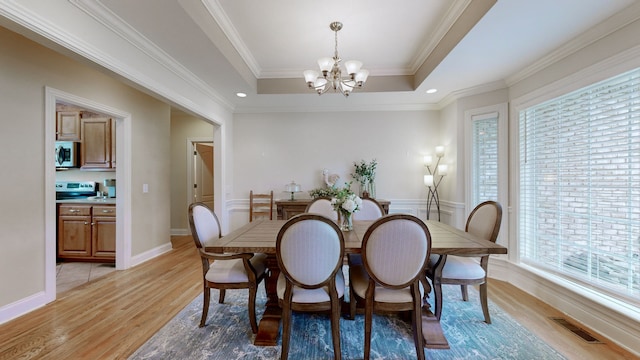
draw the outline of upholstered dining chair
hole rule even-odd
[[[268,218],[269,220],[273,220],[273,203],[274,205],[273,191],[270,191],[270,193],[259,194],[255,193],[251,189],[250,194],[249,221],[251,222],[257,218]]]
[[[205,327],[210,301],[210,289],[214,288],[219,290],[219,304],[224,302],[225,293],[226,289],[249,289],[248,314],[253,333],[257,333],[258,329],[256,318],[255,305],[258,284],[264,279],[266,254],[240,253],[236,254],[222,253],[212,253],[204,251],[204,243],[221,237],[221,230],[218,218],[209,207],[199,202],[189,205],[189,220],[193,239],[200,255],[203,271],[203,295],[204,299],[200,327]]]
[[[425,223],[415,216],[406,214],[391,214],[379,218],[366,230],[362,243],[362,253],[363,266],[349,267],[350,283],[354,294],[365,301],[365,334],[364,359],[370,359],[373,313],[377,311],[386,312],[411,311],[412,326],[417,358],[421,360],[425,359],[424,342],[422,331],[422,301],[424,293],[429,293],[428,289],[423,289],[424,280],[424,270],[429,258],[431,249],[431,235]]]
[[[376,220],[386,214],[385,213],[383,208],[375,199],[369,198],[363,198],[361,206],[359,211],[353,213],[353,220]]]
[[[382,207],[375,199],[369,198],[363,198],[360,210],[353,214],[353,220],[376,220],[385,215],[384,209]],[[349,254],[347,255],[349,267],[358,266],[362,266],[362,258],[360,254]],[[356,311],[356,302],[350,300],[350,318],[354,320]],[[354,299],[352,292],[352,287],[350,287],[350,299]]]
[[[305,213],[319,214],[327,217],[337,222],[338,220],[338,213],[334,209],[331,203],[331,200],[326,198],[317,198],[312,201],[308,204],[306,208]]]
[[[487,274],[489,254],[479,257],[468,257],[457,255],[449,255],[445,258],[441,256],[431,256],[426,274],[432,281],[435,298],[435,317],[440,320],[443,306],[442,297],[442,285],[451,284],[460,285],[463,301],[468,301],[467,285],[479,285],[479,292],[482,309],[486,323],[491,323],[488,307],[487,290]],[[496,241],[500,228],[502,216],[502,206],[496,201],[485,201],[476,206],[468,217],[464,231],[492,242]],[[444,266],[438,271],[439,261],[445,261]]]
[[[321,215],[304,213],[295,216],[288,220],[281,228],[276,238],[276,257],[281,271],[277,283],[277,292],[282,312],[282,320],[283,326],[281,359],[288,359],[291,328],[291,321],[292,311],[330,311],[332,339],[334,350],[334,359],[341,359],[340,334],[339,324],[341,309],[341,300],[344,296],[345,280],[341,269],[344,253],[344,240],[343,235],[336,223]]]

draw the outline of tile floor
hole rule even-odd
[[[100,263],[78,262],[59,262],[56,267],[56,277],[57,293],[61,293],[81,285],[111,272],[115,271],[115,263]]]

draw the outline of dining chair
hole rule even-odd
[[[224,303],[226,289],[249,289],[248,311],[250,323],[253,333],[257,333],[258,329],[256,318],[255,305],[258,284],[262,281],[265,275],[265,254],[239,253],[235,254],[227,253],[212,253],[204,251],[204,246],[207,242],[221,237],[221,230],[219,220],[213,211],[203,203],[197,202],[189,205],[189,220],[192,236],[201,258],[203,273],[203,293],[204,299],[200,327],[205,327],[210,301],[210,289],[214,288],[219,290],[219,303]]]
[[[268,218],[269,220],[273,220],[273,191],[270,191],[270,193],[258,194],[254,193],[252,189],[250,192],[249,219],[250,222],[257,218]]]
[[[430,258],[426,273],[427,277],[431,279],[433,285],[435,298],[435,317],[440,320],[443,306],[442,295],[442,284],[449,284],[460,285],[463,301],[468,301],[467,285],[479,285],[479,295],[486,324],[492,324],[488,308],[487,289],[487,274],[489,253],[478,258],[476,254],[474,257],[466,257],[462,255],[434,256]],[[496,201],[485,201],[476,206],[468,217],[465,228],[466,232],[495,243],[499,233],[502,217],[502,206]],[[441,261],[444,261],[444,267],[439,266]]]
[[[313,200],[308,204],[306,208],[305,213],[319,214],[325,216],[334,221],[338,222],[338,213],[334,209],[330,199],[326,198],[318,198]]]
[[[341,359],[340,334],[339,324],[341,309],[341,300],[344,296],[345,286],[345,279],[341,269],[344,253],[344,240],[342,232],[336,223],[321,215],[303,213],[293,217],[284,224],[277,235],[276,244],[276,255],[279,267],[281,271],[277,283],[277,292],[280,305],[282,309],[282,320],[283,326],[281,359],[288,359],[291,328],[291,321],[292,311],[312,312],[319,311],[330,311],[332,337],[334,352],[334,359]]]
[[[382,207],[375,199],[369,198],[363,198],[360,210],[353,214],[353,220],[376,220],[385,215],[384,209]],[[362,258],[360,254],[348,254],[347,257],[349,267],[362,266]],[[350,312],[350,319],[354,319],[356,312],[356,301],[351,301],[354,297],[352,293],[352,287],[350,287],[350,301],[349,306]]]
[[[422,331],[422,301],[424,293],[429,293],[429,289],[425,289],[424,270],[429,258],[431,249],[431,235],[425,223],[417,217],[407,214],[391,214],[379,218],[366,231],[362,241],[362,253],[363,266],[349,267],[349,276],[353,294],[365,301],[365,334],[364,359],[370,359],[373,312],[386,312],[411,311],[413,335],[417,358],[421,360],[425,359],[424,342]]]

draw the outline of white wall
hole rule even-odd
[[[229,189],[236,209],[231,209],[232,228],[249,221],[245,204],[250,190],[261,191],[274,190],[275,198],[286,198],[291,195],[284,192],[284,185],[294,180],[302,186],[303,193],[297,194],[298,198],[309,197],[308,191],[324,185],[321,175],[322,169],[327,168],[331,173],[340,175],[339,185],[352,180],[353,165],[355,161],[376,159],[378,163],[376,181],[377,197],[391,201],[405,199],[413,200],[425,198],[423,155],[430,152],[441,142],[439,115],[437,111],[380,111],[376,112],[338,112],[237,114],[234,119],[233,150],[233,187]],[[354,184],[353,189],[357,191],[358,185]]]

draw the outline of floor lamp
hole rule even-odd
[[[433,159],[432,155],[428,155],[424,156],[424,164],[428,173],[424,175],[424,184],[428,187],[427,202],[427,212],[426,217],[429,221],[432,207],[435,205],[438,213],[438,221],[441,221],[440,200],[439,201],[438,187],[447,172],[447,164],[439,164],[444,154],[444,146],[437,146],[435,154],[437,158],[436,165],[431,169]]]

